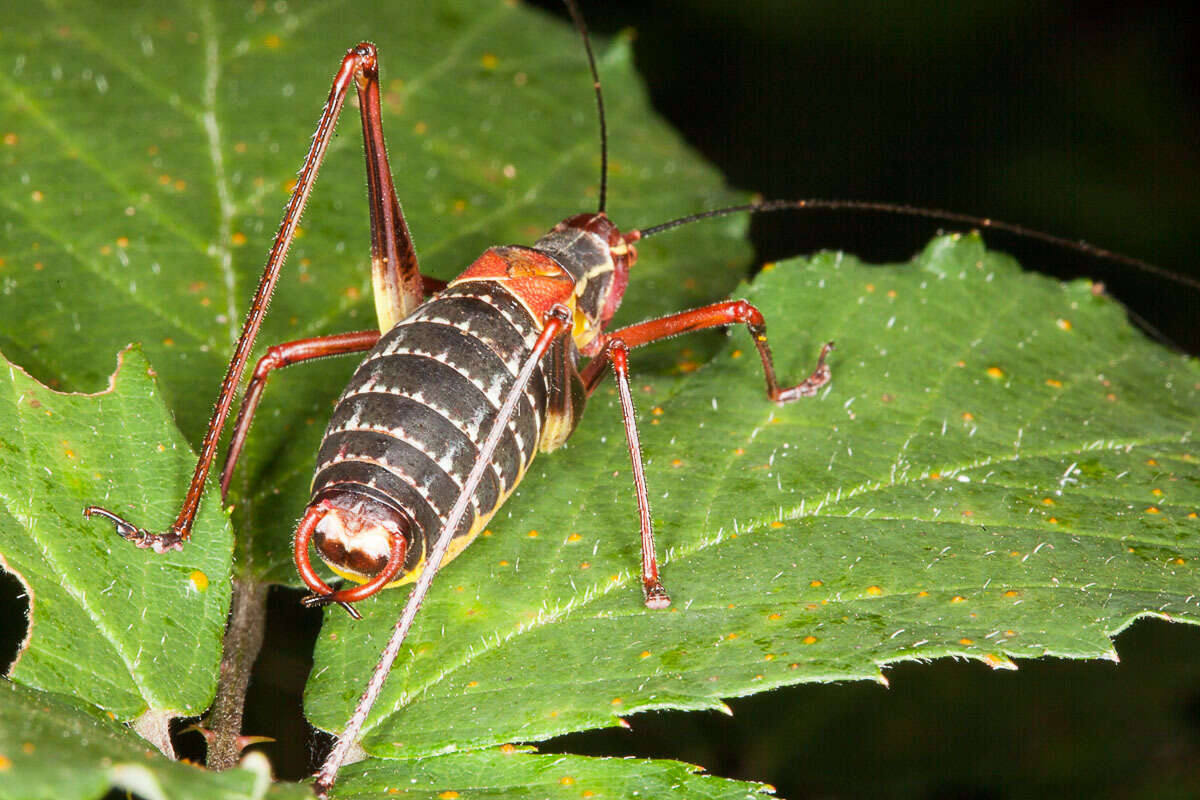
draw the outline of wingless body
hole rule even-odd
[[[778,386],[761,313],[745,301],[726,301],[612,331],[606,329],[624,294],[639,239],[708,215],[804,206],[791,202],[723,209],[624,234],[605,215],[607,161],[600,84],[582,20],[572,0],[566,2],[582,35],[593,74],[601,124],[600,209],[566,219],[531,246],[491,247],[448,285],[423,276],[393,186],[383,135],[376,50],[369,42],[350,49],[337,73],[222,385],[186,498],[172,528],[160,534],[137,527],[111,511],[92,505],[84,513],[109,518],[123,537],[159,552],[180,547],[189,537],[217,445],[284,260],[351,84],[357,88],[365,146],[378,329],[322,337],[272,346],[256,366],[243,398],[220,482],[224,497],[271,371],[317,357],[369,351],[338,402],[320,448],[311,499],[296,531],[294,555],[302,579],[313,591],[306,605],[340,604],[357,618],[354,604],[393,584],[417,582],[355,713],[316,780],[318,795],[327,791],[351,749],[438,568],[462,551],[514,490],[537,453],[562,446],[578,424],[587,398],[611,366],[621,404],[637,499],[645,605],[659,609],[671,603],[659,577],[628,371],[627,350],[688,331],[742,323],[748,327],[763,364],[769,400],[782,404],[814,393],[830,379],[823,347],[814,372],[797,386]],[[309,558],[310,545],[351,586],[334,590],[318,575]]]
[[[587,392],[577,368],[580,352],[595,356],[602,326],[615,310],[636,252],[602,213],[567,219],[532,247],[492,247],[443,290],[388,331],[370,351],[339,400],[320,449],[312,499],[297,536],[297,558],[302,574],[310,574],[305,553],[309,531],[322,558],[340,575],[360,583],[403,583],[415,578],[478,456],[479,446],[543,326],[544,315],[557,304],[573,313],[573,336],[558,338],[535,370],[478,487],[473,491],[467,514],[455,530],[446,562],[463,550],[516,487],[538,451],[549,452],[567,440],[581,417]],[[392,561],[393,540],[399,536],[404,554],[398,562]]]

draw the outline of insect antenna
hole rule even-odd
[[[845,210],[870,212],[922,218],[999,231],[1041,242],[1059,248],[1076,251],[1100,260],[1107,260],[1200,291],[1200,279],[1168,270],[1138,258],[1124,255],[1086,242],[1053,235],[1025,226],[984,217],[902,204],[849,200],[804,199],[800,200],[776,200],[732,206],[695,213],[634,232],[641,240],[701,220],[745,212],[752,214],[788,210]],[[1125,310],[1134,322],[1162,344],[1181,350],[1178,344],[1126,304]]]
[[[607,179],[608,173],[608,154],[606,121],[601,82],[598,72],[586,24],[575,0],[564,0],[573,22],[583,41],[592,77],[596,97],[600,135],[601,159],[598,213],[606,212]]]
[[[1083,241],[1054,235],[1020,225],[984,217],[902,204],[847,200],[802,199],[798,200],[777,200],[738,205],[696,213],[639,230],[642,239],[701,220],[744,212],[752,214],[785,210],[852,210],[918,217],[1000,231],[1032,239],[1058,247],[1075,250],[1096,258],[1108,260],[1178,283],[1200,291],[1200,279],[1186,275],[1179,274],[1137,258],[1123,255]]]

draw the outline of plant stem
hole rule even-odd
[[[267,585],[244,578],[234,579],[231,613],[223,645],[223,651],[215,700],[207,718],[207,724],[211,731],[207,754],[207,767],[218,771],[231,768],[237,764],[241,750],[239,743],[246,695],[252,667],[262,646],[265,626]]]

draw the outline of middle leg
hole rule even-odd
[[[805,397],[814,396],[819,389],[830,381],[831,371],[824,361],[834,346],[832,341],[827,343],[821,349],[816,367],[809,377],[794,386],[781,387],[776,376],[771,351],[767,340],[765,320],[757,308],[745,300],[730,300],[625,327],[604,336],[607,343],[618,339],[631,349],[664,339],[699,330],[736,324],[746,324],[762,361],[768,398],[781,405]],[[581,375],[589,395],[594,391],[609,363],[608,353],[606,349],[588,364]]]
[[[610,339],[601,358],[612,364],[614,377],[616,381],[633,473],[639,516],[642,562],[642,577],[645,606],[652,609],[667,608],[670,604],[670,597],[660,580],[648,496],[635,413],[629,381],[628,362],[628,346],[620,339]]]
[[[226,499],[232,476],[248,435],[249,429],[271,372],[277,369],[294,364],[315,359],[369,350],[381,337],[380,331],[368,330],[293,341],[270,347],[257,363],[254,372],[243,397],[222,471],[220,484],[222,501]]]
[[[607,367],[611,365],[617,386],[632,466],[639,513],[642,556],[642,575],[645,603],[649,608],[666,608],[671,601],[659,577],[648,497],[635,414],[629,383],[628,353],[630,349],[692,331],[733,324],[746,324],[762,360],[768,397],[781,405],[805,396],[812,396],[830,380],[831,374],[825,360],[834,343],[826,343],[820,352],[816,368],[808,378],[793,386],[783,388],[779,385],[765,331],[765,321],[758,309],[744,300],[723,302],[626,327],[605,335],[604,348],[585,368],[581,376],[588,395],[594,392]]]

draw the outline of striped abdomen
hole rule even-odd
[[[497,282],[484,280],[453,285],[392,328],[366,356],[338,402],[320,450],[313,485],[313,501],[346,490],[384,502],[413,520],[399,582],[415,577],[477,457],[479,443],[486,436],[520,366],[540,332],[540,323]],[[537,368],[458,529],[446,560],[454,556],[474,537],[517,484],[538,450],[546,425],[549,398],[562,391],[552,358],[563,359],[565,352],[551,353]],[[386,560],[387,542],[356,543],[353,554],[319,528],[313,541],[331,566],[343,576],[361,581],[380,570]]]

